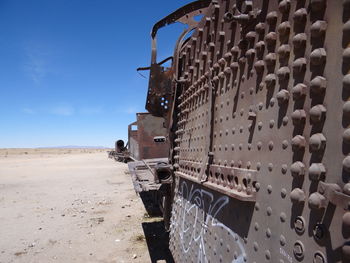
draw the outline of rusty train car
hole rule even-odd
[[[164,118],[168,131],[167,139],[170,144],[169,164],[154,168],[156,181],[165,186],[163,191],[164,217],[170,232],[170,249],[176,262],[312,262],[317,263],[350,262],[350,46],[350,0],[257,0],[253,1],[233,0],[204,0],[191,3],[177,10],[155,24],[151,33],[152,49],[151,66],[147,68],[150,72],[146,108],[152,115]],[[173,56],[158,62],[156,41],[158,29],[176,22],[187,24],[186,28],[176,42]],[[162,67],[163,63],[172,59],[171,68]],[[193,18],[199,15],[203,16],[199,22]]]

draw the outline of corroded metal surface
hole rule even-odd
[[[232,1],[212,1],[188,42],[181,35],[175,49],[173,91],[170,133],[174,132],[171,155],[175,176],[174,194],[170,232],[170,247],[176,262],[350,262],[350,216],[349,212],[350,178],[350,133],[348,129],[350,122],[350,74],[350,1],[302,0],[282,0]]]
[[[164,126],[164,119],[160,117],[155,117],[148,113],[136,113],[137,121],[129,125],[129,150],[132,157],[137,160],[167,157],[169,149],[169,144],[167,140],[163,142],[155,142],[154,137],[167,135],[167,130]],[[135,130],[132,128],[135,127]]]
[[[162,208],[160,202],[162,198],[162,192],[161,190],[162,184],[156,180],[156,167],[158,163],[168,163],[168,158],[154,158],[152,159],[146,159],[139,161],[129,162],[128,165],[135,191],[139,195],[143,202],[145,208],[148,214],[152,216],[157,216],[161,215],[161,210]]]
[[[168,159],[166,158],[155,158],[153,159],[145,159],[140,161],[136,161],[128,163],[129,170],[131,175],[135,191],[138,193],[143,192],[141,191],[159,190],[161,184],[155,181],[155,171],[154,169],[158,162],[159,163],[168,163]]]

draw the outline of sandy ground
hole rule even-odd
[[[16,150],[0,149],[0,262],[151,262],[141,224],[145,219],[145,210],[139,198],[134,192],[130,176],[127,172],[127,166],[107,158],[106,150],[70,149],[20,149]]]

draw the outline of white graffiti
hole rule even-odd
[[[171,226],[171,230],[178,234],[182,250],[185,255],[191,250],[198,253],[198,262],[208,262],[210,253],[210,262],[219,262],[219,257],[224,257],[226,262],[239,263],[243,263],[245,255],[244,247],[238,235],[228,227],[217,220],[217,216],[229,202],[228,196],[223,195],[215,200],[213,194],[201,188],[197,188],[192,183],[190,189],[186,181],[182,181],[179,187],[178,195],[175,201],[175,205],[179,210],[173,212]],[[224,245],[222,237],[227,241]],[[212,243],[210,240],[216,240]]]

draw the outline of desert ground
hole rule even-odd
[[[0,149],[0,262],[141,262],[167,262],[157,260],[163,257],[152,255],[152,250],[158,250],[148,241],[159,238],[151,230],[146,236],[145,226],[159,223],[160,219],[148,217],[141,201],[134,191],[126,165],[107,158],[107,149]]]

